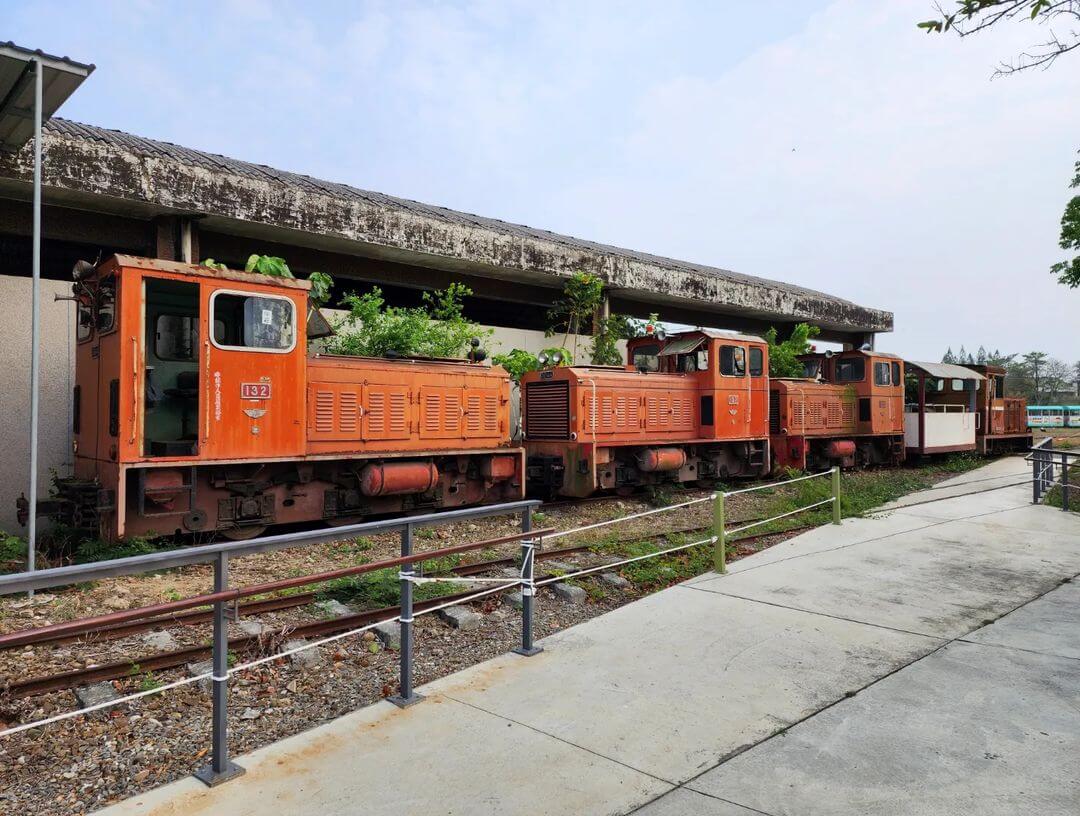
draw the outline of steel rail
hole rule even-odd
[[[59,623],[33,629],[21,630],[0,635],[0,648],[27,645],[38,632],[58,636],[77,633],[87,628],[144,619],[215,603],[236,601],[242,598],[298,587],[424,561],[521,540],[525,538],[541,538],[554,530],[548,529],[518,533],[487,540],[453,546],[321,573],[208,593],[179,600],[114,612],[78,620]]]

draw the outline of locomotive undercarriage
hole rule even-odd
[[[773,456],[776,469],[787,468],[809,471],[820,471],[836,466],[846,469],[891,465],[898,465],[904,461],[905,449],[903,435],[872,435],[874,436],[821,437],[786,436],[780,439],[773,437]]]
[[[354,523],[372,516],[406,513],[516,500],[522,496],[521,454],[518,450],[494,453],[371,459],[148,467],[132,466],[124,474],[123,524],[118,524],[114,491],[103,489],[95,479],[58,478],[53,500],[42,504],[42,513],[86,535],[110,540],[123,537],[173,535],[220,535],[235,539],[252,538],[273,525],[319,521],[334,524]]]
[[[748,441],[640,446],[598,447],[593,458],[591,445],[563,446],[554,449],[542,444],[530,444],[526,467],[528,487],[531,495],[549,498],[556,496],[585,497],[597,492],[611,490],[625,494],[640,487],[701,482],[710,483],[716,479],[765,476],[769,467],[768,443],[765,439]]]

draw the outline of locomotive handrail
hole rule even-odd
[[[223,542],[165,551],[94,563],[59,567],[33,572],[0,576],[0,595],[53,588],[76,583],[212,562],[222,555],[232,558],[281,549],[327,543],[345,538],[401,531],[409,527],[435,526],[462,520],[506,514],[539,507],[540,500],[523,500],[515,502],[464,508],[436,513],[340,526],[332,528],[286,533],[238,542]]]

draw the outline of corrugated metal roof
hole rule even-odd
[[[33,136],[34,76],[30,63],[36,62],[43,66],[42,118],[47,121],[93,70],[94,66],[75,62],[65,57],[59,57],[20,47],[11,42],[0,43],[0,150],[17,151]]]
[[[93,142],[115,147],[137,155],[150,156],[216,172],[225,172],[257,179],[294,189],[335,196],[343,199],[360,200],[425,216],[451,224],[482,227],[499,234],[555,242],[574,249],[624,258],[674,270],[703,273],[734,282],[770,288],[823,301],[859,308],[853,302],[824,293],[788,283],[739,274],[725,269],[687,262],[587,240],[384,194],[247,162],[105,128],[54,118],[46,124],[47,134],[57,138]]]
[[[932,378],[947,379],[985,380],[986,378],[981,374],[963,366],[952,364],[910,361],[905,361],[905,365],[922,370]]]

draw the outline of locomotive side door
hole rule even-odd
[[[306,292],[295,294],[270,287],[230,282],[219,285],[202,282],[202,320],[200,382],[203,398],[200,433],[202,459],[262,459],[301,456],[305,437],[304,421],[306,341],[303,320]]]
[[[747,437],[752,411],[752,391],[749,373],[747,348],[745,343],[723,340],[718,345],[717,363],[713,363],[719,374],[716,387],[715,425],[716,437],[720,439],[741,439]]]

